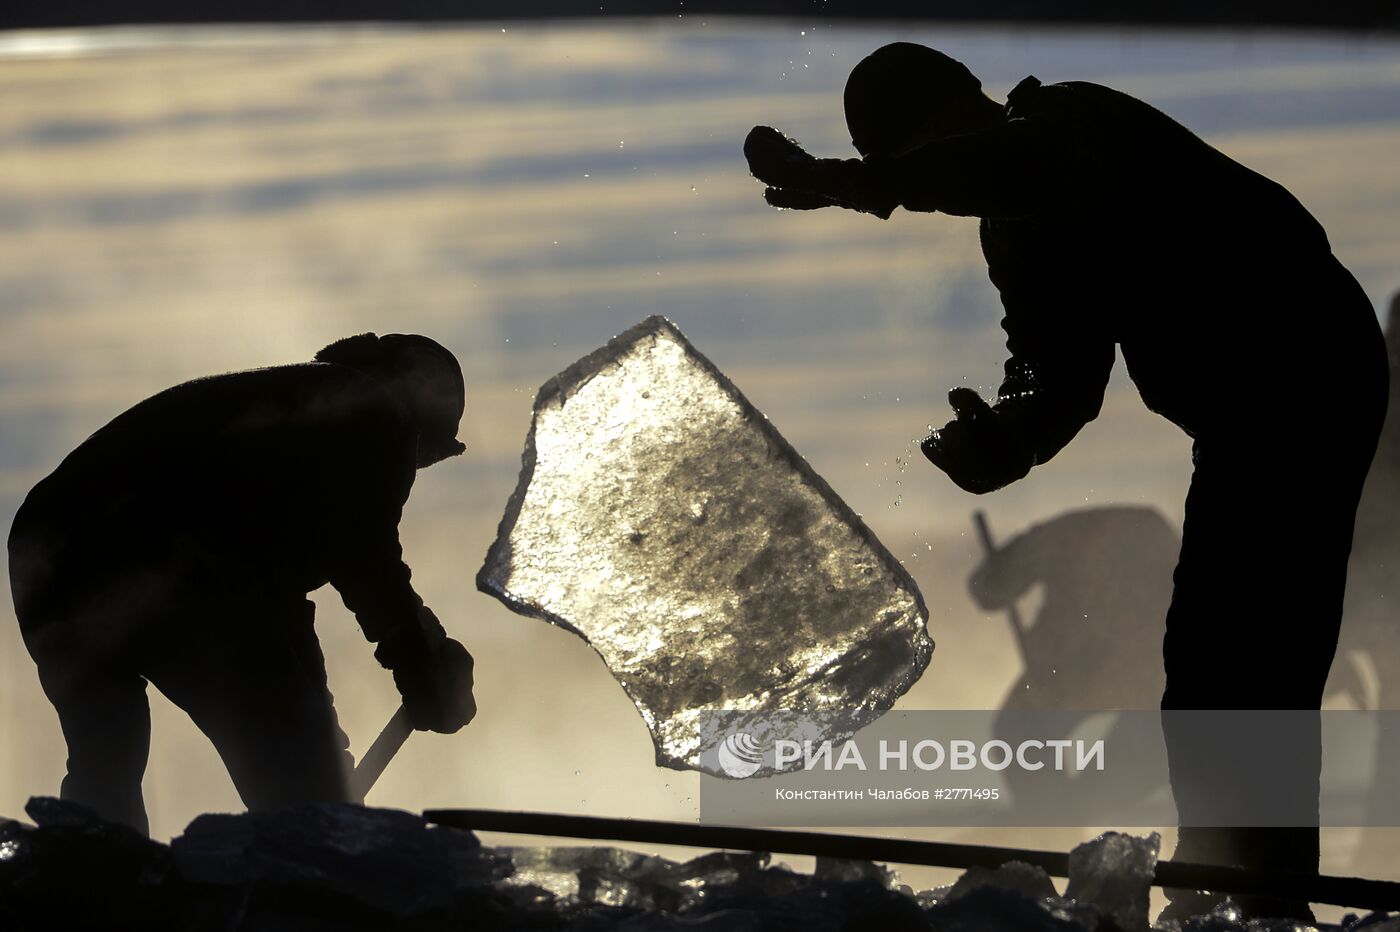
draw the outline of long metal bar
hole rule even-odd
[[[437,809],[424,812],[426,821],[463,829],[649,844],[759,851],[964,869],[977,866],[993,868],[1012,860],[1042,867],[1050,876],[1068,876],[1068,854],[1052,851],[825,833],[546,813],[472,809]],[[1152,883],[1160,886],[1269,897],[1375,910],[1400,908],[1400,883],[1349,877],[1291,874],[1215,865],[1166,861],[1158,862]]]

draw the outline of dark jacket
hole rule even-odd
[[[32,490],[17,514],[9,540],[12,585],[19,619],[28,641],[45,625],[78,626],[63,643],[126,646],[138,643],[164,610],[198,606],[200,599],[277,599],[298,597],[330,581],[373,642],[413,621],[421,604],[401,556],[397,525],[414,479],[416,435],[396,401],[374,379],[342,365],[309,363],[217,376],[178,385],[136,405],[93,434]],[[135,600],[154,610],[121,611],[121,599]],[[197,611],[178,623],[198,625]]]
[[[1002,296],[1010,355],[996,408],[1024,425],[1039,463],[1053,455],[1099,412],[1117,344],[1146,404],[1194,436],[1227,435],[1239,429],[1242,409],[1262,432],[1276,431],[1306,403],[1321,380],[1356,376],[1384,385],[1383,359],[1374,313],[1362,289],[1334,257],[1323,229],[1286,189],[1229,158],[1159,111],[1123,93],[1082,81],[1044,86],[1029,77],[1009,95],[1005,122],[984,131],[940,140],[893,160],[890,169],[903,207],[981,217],[981,239],[991,279]]]

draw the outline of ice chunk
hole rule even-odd
[[[174,928],[174,923],[160,921],[170,914],[170,903],[161,901],[157,886],[169,871],[169,849],[127,826],[104,821],[92,810],[74,802],[36,796],[24,807],[33,825],[0,817],[0,929],[121,929]]]
[[[718,771],[700,756],[715,745],[709,726],[716,710],[834,712],[865,722],[881,714],[918,679],[932,653],[923,601],[910,575],[756,408],[666,320],[653,316],[554,377],[538,392],[519,482],[476,582],[515,610],[559,624],[591,643],[634,702],[651,730],[660,766]]]
[[[1049,908],[1047,902],[1036,900],[1022,893],[993,886],[977,886],[960,896],[939,902],[927,910],[927,928],[933,932],[1000,932],[1005,929],[1020,932],[1102,932],[1096,920],[1090,923],[1086,917],[1065,915]]]
[[[616,848],[571,846],[567,847],[527,847],[500,849],[509,855],[514,865],[514,873],[504,882],[510,886],[539,888],[559,899],[576,903],[621,906],[655,910],[675,910],[681,905],[683,896],[673,879],[676,865],[669,860]]]
[[[549,894],[555,909],[566,911],[595,905],[671,913],[704,909],[714,891],[741,889],[755,897],[786,894],[807,885],[813,879],[780,867],[769,867],[769,855],[762,853],[715,852],[682,863],[612,847],[524,847],[495,849],[511,858],[515,872],[502,882],[506,888]]]
[[[1044,899],[1056,896],[1055,888],[1048,874],[1040,867],[1017,861],[1010,861],[995,868],[975,867],[968,869],[940,899],[945,902],[952,902],[979,888],[988,887],[1019,893],[1034,899]]]
[[[1169,919],[1161,920],[1152,928],[1161,932],[1282,932],[1267,928],[1271,921],[1261,920],[1252,920],[1247,923],[1240,908],[1231,900],[1227,898],[1205,912],[1183,920]]]
[[[1341,921],[1340,928],[1346,932],[1400,932],[1400,916],[1382,912],[1375,912],[1363,917],[1353,914],[1349,914]]]
[[[343,904],[343,909],[404,921],[463,904],[463,897],[505,876],[511,868],[504,858],[483,847],[472,833],[427,824],[421,817],[405,812],[340,804],[308,804],[274,812],[201,815],[171,845],[176,872],[184,882],[206,889],[301,891],[307,898]],[[398,924],[385,921],[381,928]]]
[[[818,856],[815,861],[813,876],[818,879],[834,882],[846,882],[871,881],[885,888],[894,889],[899,886],[897,873],[886,867],[868,860],[835,858]]]
[[[1149,895],[1159,853],[1160,839],[1156,832],[1142,838],[1112,831],[1075,847],[1069,855],[1069,879],[1066,891],[1066,898],[1093,905],[1110,918],[1121,932],[1139,932],[1148,928]]]

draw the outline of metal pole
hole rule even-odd
[[[1050,851],[810,832],[543,813],[471,809],[426,810],[423,818],[432,823],[471,830],[722,849],[733,849],[966,869],[976,866],[994,868],[1011,860],[1042,867],[1051,876],[1068,877],[1068,854]],[[1287,899],[1377,910],[1400,907],[1400,883],[1312,874],[1290,874],[1235,867],[1167,861],[1157,863],[1152,883],[1160,886]]]

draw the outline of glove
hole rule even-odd
[[[440,643],[423,664],[393,670],[394,679],[414,729],[452,735],[473,719],[477,710],[473,694],[473,658],[460,642],[449,638]]]
[[[767,185],[765,200],[774,207],[804,210],[835,206],[873,214],[887,220],[897,205],[894,195],[882,189],[873,173],[859,160],[817,159],[809,154],[797,143],[771,127],[759,126],[752,129],[745,140],[744,152],[752,174]]]
[[[418,610],[417,625],[406,626],[380,642],[375,654],[382,664],[390,669],[414,729],[449,734],[455,733],[474,718],[477,708],[472,694],[474,659],[462,644],[448,637],[432,611],[425,606]]]
[[[956,418],[921,442],[922,453],[936,466],[947,474],[960,488],[975,494],[984,494],[1001,488],[1025,476],[1035,463],[1034,454],[1007,417],[991,407],[974,391],[964,388],[950,390],[948,398]]]

